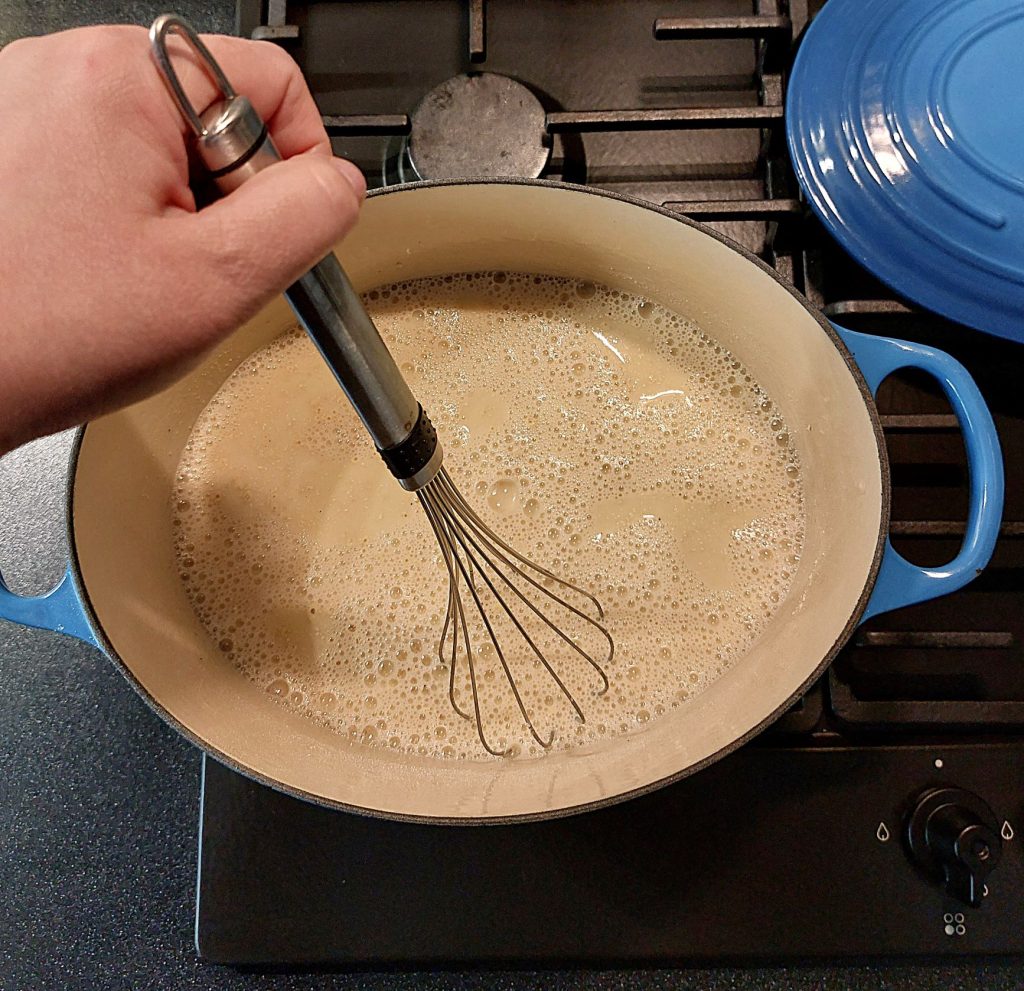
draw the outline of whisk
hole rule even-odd
[[[520,635],[519,649],[550,678],[580,721],[585,721],[584,711],[538,641],[542,638],[578,655],[594,671],[596,695],[606,694],[610,684],[604,668],[613,658],[614,642],[603,624],[604,612],[595,596],[526,558],[495,533],[469,505],[443,466],[442,448],[433,425],[412,392],[334,255],[328,255],[286,291],[287,299],[353,405],[388,469],[405,489],[416,494],[436,538],[448,577],[447,607],[438,645],[439,660],[449,668],[449,700],[457,715],[474,721],[481,745],[493,756],[507,756],[513,748],[499,749],[491,744],[484,726],[478,672],[480,650],[473,647],[481,629],[498,662],[524,724],[538,745],[547,750],[553,742],[554,730],[545,739],[538,730],[518,684],[511,653],[496,629],[495,615]],[[166,13],[155,20],[149,32],[153,54],[179,110],[194,134],[196,148],[220,194],[226,194],[280,158],[261,118],[246,97],[237,94],[193,28],[179,16]],[[217,85],[221,98],[199,113],[185,94],[170,59],[166,41],[171,34],[179,34]],[[463,661],[473,697],[471,714],[457,702],[459,661]],[[602,642],[602,661],[580,642]],[[588,637],[573,636],[563,627],[574,621]],[[541,623],[532,634],[526,623]]]

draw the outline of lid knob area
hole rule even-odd
[[[983,896],[985,880],[999,862],[1002,850],[1002,842],[996,817],[987,804],[974,793],[953,786],[927,789],[915,799],[907,825],[907,838],[913,860],[926,874],[942,884],[949,895],[972,907],[979,907]]]

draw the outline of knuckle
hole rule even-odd
[[[284,75],[301,74],[297,64],[288,52],[278,44],[271,41],[260,40],[251,42],[258,58]]]
[[[359,209],[359,201],[350,183],[325,159],[310,161],[310,186],[315,188],[310,197],[311,205],[314,199],[319,201],[318,207],[310,209],[308,230],[316,232],[316,239],[324,251],[330,249],[350,228]]]
[[[252,239],[244,225],[219,223],[210,240],[211,270],[214,275],[221,298],[244,297],[254,291],[254,274],[252,260]]]
[[[0,48],[0,60],[4,60],[4,65],[16,59],[27,57],[32,53],[34,47],[38,46],[39,42],[38,38],[26,37],[13,40]]]
[[[249,315],[259,289],[253,270],[251,246],[247,237],[234,223],[224,223],[207,217],[199,229],[192,222],[198,218],[181,218],[176,235],[165,243],[161,267],[165,273],[175,273],[166,280],[168,286],[174,286],[173,297],[165,304],[186,323],[196,328],[200,337],[215,339],[233,329]]]
[[[331,208],[346,213],[358,209],[358,199],[352,185],[332,163],[328,157],[310,158],[310,166],[314,177],[330,202]]]
[[[147,49],[146,32],[142,27],[123,25],[85,28],[75,33],[74,45],[69,60],[69,68],[76,73],[82,91],[93,95],[94,100],[108,100],[133,89],[132,81],[137,74],[137,66],[142,63],[139,54]]]
[[[112,58],[136,53],[140,47],[145,47],[146,35],[145,29],[132,25],[120,25],[118,26],[100,26],[81,29],[79,36],[75,40],[75,48],[83,65],[109,72]]]

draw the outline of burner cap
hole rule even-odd
[[[427,94],[413,112],[408,148],[409,160],[420,179],[441,179],[483,177],[536,177],[541,175],[550,155],[550,149],[546,143],[545,112],[536,97],[522,84],[508,77],[492,73],[453,76]]]

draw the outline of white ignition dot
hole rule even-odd
[[[945,765],[941,758],[936,758],[933,765],[937,768],[941,768]]]

